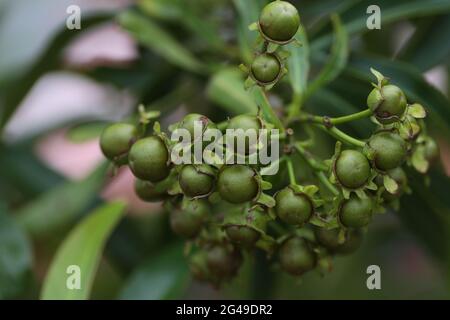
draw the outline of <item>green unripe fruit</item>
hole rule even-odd
[[[386,85],[381,87],[381,89],[378,88],[374,88],[369,95],[367,101],[367,105],[372,111],[379,122],[383,124],[387,124],[395,122],[399,120],[403,115],[406,109],[407,105],[407,101],[405,96],[402,90],[398,87],[394,85]]]
[[[295,35],[300,25],[300,17],[296,8],[288,2],[284,1],[274,1],[265,6],[262,11],[259,20],[259,24],[262,35],[268,40],[274,42],[281,43],[281,44],[289,42]]]
[[[254,170],[249,167],[242,165],[231,165],[226,167],[219,173],[217,186],[220,196],[225,200],[231,203],[238,204],[250,201],[258,195],[259,187]]]
[[[155,136],[151,136],[139,140],[133,145],[129,153],[129,165],[131,170],[136,177],[143,180],[147,180],[153,182],[157,182],[162,180],[167,177],[170,171],[168,166],[169,154],[167,148],[161,138]]]
[[[338,215],[340,223],[344,226],[350,228],[360,228],[368,225],[371,220],[372,216],[373,208],[373,200],[369,197],[361,199],[361,198],[352,195],[349,200],[344,200],[341,204]]]
[[[319,244],[323,246],[332,253],[341,254],[348,254],[353,252],[357,250],[360,245],[362,241],[362,232],[358,229],[352,229],[347,231],[345,235],[345,240],[343,243],[339,243],[339,235],[340,229],[339,228],[328,230],[324,228],[314,228],[314,232],[316,240]]]
[[[251,70],[253,78],[259,83],[264,84],[270,84],[274,82],[279,77],[281,70],[281,64],[278,58],[274,54],[264,53],[257,56],[254,60],[251,66]]]
[[[170,219],[170,224],[173,231],[178,235],[187,238],[193,238],[198,235],[208,217],[209,209],[208,203],[204,200],[190,200],[188,201],[183,201],[182,207],[171,212]]]
[[[305,239],[298,237],[292,237],[283,242],[279,251],[279,259],[281,267],[287,272],[293,275],[299,276],[315,268],[318,260],[317,255],[312,249],[309,244]]]
[[[376,134],[371,137],[368,143],[369,147],[373,150],[374,154],[373,165],[374,163],[375,168],[381,171],[387,171],[395,168],[401,165],[404,161],[406,157],[407,151],[407,146],[405,141],[397,134],[390,132],[385,131]]]
[[[246,226],[233,225],[229,225],[224,229],[227,235],[231,242],[239,246],[247,248],[253,247],[255,243],[260,239],[260,233],[254,229],[250,227]]]
[[[161,190],[151,182],[149,181],[145,181],[140,179],[136,179],[135,182],[134,188],[137,195],[141,200],[149,202],[156,202],[164,200],[166,198],[167,194],[166,190]]]
[[[336,177],[339,183],[343,186],[350,189],[356,189],[364,185],[368,180],[371,174],[369,161],[362,153],[354,150],[344,150],[339,154],[334,163],[333,168]]]
[[[198,122],[201,126],[198,130],[201,136],[206,129],[216,128],[215,124],[207,117],[203,115],[195,113],[191,113],[191,114],[186,115],[181,122],[179,128],[185,129],[190,132],[191,140],[195,140],[195,126]]]
[[[207,251],[207,256],[206,258],[208,267],[212,274],[219,278],[223,279],[229,278],[235,275],[240,267],[242,263],[242,256],[240,251],[234,248],[222,245],[215,245]]]
[[[431,138],[428,138],[425,143],[425,157],[428,161],[432,161],[438,158],[439,156],[439,147],[435,140]]]
[[[295,193],[291,188],[287,187],[277,193],[275,197],[276,202],[275,211],[278,217],[285,222],[289,224],[296,225],[302,225],[310,220],[314,212],[314,208],[312,203],[310,199],[306,194],[300,193]]]
[[[100,138],[100,146],[103,153],[105,157],[113,161],[126,162],[127,155],[132,145],[136,141],[138,134],[135,126],[125,123],[117,123],[107,126],[103,131]]]
[[[179,180],[180,186],[183,192],[186,196],[193,197],[201,197],[206,196],[210,194],[214,186],[215,174],[214,170],[208,165],[204,164],[198,165],[185,165],[181,170],[179,176]]]
[[[397,182],[398,186],[398,191],[394,194],[392,194],[385,190],[382,195],[383,198],[388,201],[392,201],[403,195],[408,183],[408,179],[406,174],[402,168],[401,167],[397,167],[397,168],[387,171],[387,175]]]
[[[254,130],[256,141],[253,143],[258,144],[259,130],[263,128],[263,125],[260,118],[255,115],[249,115],[243,114],[230,119],[227,126],[227,130],[230,129],[235,130],[242,129],[245,134],[247,130]],[[234,139],[234,150],[240,154],[244,154],[246,155],[251,154],[250,150],[251,142],[249,136],[245,136],[245,142],[244,146],[245,150],[239,150],[238,142],[241,135],[237,135]],[[255,145],[252,149],[256,150]]]

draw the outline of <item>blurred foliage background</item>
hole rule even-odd
[[[428,122],[432,135],[440,141],[442,165],[433,168],[429,188],[418,175],[410,181],[415,192],[402,200],[401,210],[377,217],[358,253],[336,259],[331,273],[323,277],[313,273],[297,282],[268,265],[263,255],[248,256],[239,277],[220,291],[193,281],[189,276],[181,242],[169,230],[166,214],[160,205],[143,204],[133,196],[131,174],[123,170],[111,178],[98,148],[98,136],[105,124],[132,116],[139,102],[162,113],[163,127],[178,120],[188,112],[204,113],[214,121],[221,121],[232,115],[256,110],[255,102],[243,88],[243,76],[236,67],[241,63],[250,61],[255,35],[246,27],[256,20],[265,0],[148,0],[132,1],[2,0],[0,4],[0,210],[0,298],[27,299],[47,298],[68,299],[75,298],[110,299],[232,298],[345,299],[447,299],[450,295],[450,199],[450,148],[449,64],[450,60],[450,0],[371,0],[291,0],[299,10],[304,28],[299,36],[304,44],[290,59],[290,75],[271,92],[270,101],[279,109],[303,87],[289,84],[311,82],[316,87],[305,102],[305,109],[320,115],[338,116],[364,109],[366,97],[371,88],[369,66],[376,68],[404,90],[410,100],[422,103],[430,113]],[[66,268],[75,261],[82,266],[82,290],[65,290]],[[372,264],[380,265],[382,272],[382,290],[369,291],[366,286],[366,267]],[[82,11],[82,30],[66,29],[67,6],[78,4]],[[381,9],[381,30],[367,30],[367,6],[377,4]],[[345,126],[349,133],[362,137],[369,133],[371,124],[364,120]],[[319,134],[317,152],[327,158],[333,150],[333,141]],[[340,17],[331,21],[332,13]],[[303,164],[296,159],[300,171]]]

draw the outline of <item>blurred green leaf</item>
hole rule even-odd
[[[133,272],[128,280],[125,284],[119,297],[120,299],[149,300],[177,299],[181,298],[189,282],[190,277],[188,268],[183,253],[183,247],[181,243],[168,247],[164,247],[161,252],[150,257],[139,267]]]
[[[96,198],[99,190],[105,179],[106,166],[103,164],[84,180],[65,182],[51,189],[23,207],[16,212],[16,218],[19,224],[32,235],[36,236],[54,231],[56,229],[69,225],[79,217],[93,202]]]
[[[434,17],[430,19],[432,21],[423,26],[419,25],[411,38],[399,58],[413,65],[421,71],[428,70],[437,65],[450,60],[450,42],[448,39],[450,32],[450,16],[449,14],[438,17]]]
[[[219,50],[224,47],[224,44],[221,37],[218,36],[219,32],[216,24],[211,23],[208,20],[206,15],[208,12],[202,15],[198,15],[194,9],[199,7],[201,11],[201,7],[199,5],[198,1],[193,3],[182,0],[139,0],[138,5],[141,10],[152,17],[172,21],[182,25],[191,31],[202,40],[204,46],[211,50]]]
[[[149,18],[133,11],[125,11],[118,16],[119,23],[126,30],[139,42],[150,50],[161,56],[169,62],[189,71],[201,73],[205,71],[205,66],[175,39],[167,32]]]
[[[41,294],[41,299],[46,300],[52,299],[65,300],[75,300],[88,299],[90,294],[92,285],[99,262],[102,255],[102,251],[109,236],[123,214],[125,210],[125,204],[118,202],[103,205],[92,212],[73,229],[58,249],[45,278]],[[68,266],[78,266],[80,271],[80,289],[69,289],[67,285],[71,274],[68,270]]]
[[[248,64],[252,59],[254,54],[253,49],[258,32],[249,30],[249,25],[257,21],[259,17],[259,13],[262,6],[262,2],[255,0],[233,0],[233,3],[238,13],[239,17],[237,24],[237,31],[239,43],[239,46],[243,60]]]
[[[2,98],[0,112],[0,132],[16,109],[24,97],[38,79],[45,73],[58,67],[60,63],[61,54],[66,46],[76,37],[80,35],[80,32],[75,32],[72,30],[68,30],[65,25],[61,27],[60,32],[56,35],[43,53],[38,57],[33,65],[24,76],[16,81],[8,83],[4,88],[0,88],[0,90],[6,93]],[[111,18],[111,14],[100,14],[102,15],[88,16],[83,16],[83,27],[81,32],[83,32],[94,26]]]
[[[401,87],[405,92],[409,102],[416,102],[422,104],[429,112],[429,121],[433,121],[433,125],[438,127],[445,134],[450,138],[450,104],[448,99],[438,90],[427,82],[424,78],[421,72],[417,70],[414,66],[398,61],[393,61],[382,57],[361,56],[353,58],[346,72],[359,79],[369,81],[373,80],[368,68],[372,67],[378,70],[385,75],[390,78],[392,83]]]
[[[296,39],[301,43],[301,47],[298,44],[292,43],[287,46],[287,50],[291,53],[287,61],[288,75],[290,83],[294,92],[293,103],[302,104],[306,90],[309,71],[310,65],[310,53],[308,40],[305,29],[302,25],[296,35]]]
[[[250,113],[257,113],[257,107],[252,98],[251,94],[244,89],[244,80],[242,74],[242,72],[234,68],[227,68],[229,69],[224,69],[214,74],[210,80],[206,93],[209,99],[229,112],[233,114]]]
[[[14,298],[23,291],[27,283],[31,269],[32,259],[31,246],[27,237],[14,220],[6,211],[6,206],[0,202],[0,299]]]
[[[371,31],[366,27],[366,22],[369,15],[365,14],[367,7],[373,4],[378,5],[381,9],[382,28],[386,28],[388,24],[398,21],[410,18],[445,13],[450,12],[450,1],[444,0],[398,0],[394,1],[390,0],[379,0],[375,3],[370,0],[364,0],[358,2],[348,10],[342,13],[341,17],[345,27],[349,34],[363,33]],[[312,42],[311,47],[313,52],[325,48],[332,40],[332,35],[329,33],[323,33],[316,39]]]
[[[82,143],[99,137],[101,133],[107,124],[103,122],[89,122],[81,124],[72,127],[67,131],[66,135],[71,142],[78,143]]]
[[[313,81],[309,84],[306,94],[307,98],[312,94],[318,89],[324,86],[338,77],[338,76],[346,66],[349,53],[349,44],[348,35],[338,15],[332,15],[331,18],[333,25],[335,33],[334,41],[332,47],[330,56],[327,62],[323,68]]]

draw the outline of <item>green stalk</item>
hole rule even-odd
[[[352,145],[358,147],[364,147],[366,143],[363,141],[355,138],[334,127],[328,128],[326,126],[322,125],[317,125],[319,128],[328,133],[338,140],[349,145]]]
[[[279,129],[281,133],[285,133],[285,129],[281,121],[277,116],[274,111],[270,103],[267,98],[265,90],[257,86],[254,90],[254,98],[258,106],[260,107],[263,114],[264,119],[275,126],[275,128]]]
[[[295,174],[292,161],[291,158],[287,158],[287,167],[289,176],[290,184],[295,185],[297,184],[295,176]]]
[[[365,118],[372,116],[372,111],[369,109],[367,109],[362,111],[348,115],[340,117],[332,118],[325,116],[317,116],[309,114],[303,114],[295,119],[294,121],[304,122],[308,122],[320,124],[327,126],[332,125],[336,125],[345,123]]]
[[[296,143],[295,147],[298,152],[304,159],[307,163],[313,170],[315,174],[319,180],[332,194],[336,196],[340,194],[337,188],[331,184],[331,183],[326,176],[324,171],[328,170],[327,166],[321,163],[320,163],[311,156],[308,151],[306,151],[300,143]]]

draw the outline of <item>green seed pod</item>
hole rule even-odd
[[[359,229],[355,229],[347,230],[345,235],[345,239],[343,243],[339,243],[339,235],[340,229],[339,228],[328,230],[324,228],[320,228],[316,227],[314,230],[315,237],[318,243],[323,246],[332,253],[337,254],[347,254],[352,253],[358,249],[362,241],[362,233]]]
[[[147,202],[156,202],[164,200],[167,196],[167,194],[166,190],[158,190],[157,186],[155,186],[152,182],[139,179],[136,179],[135,182],[134,186],[135,192],[140,199]]]
[[[340,223],[345,227],[350,228],[360,228],[368,225],[371,220],[373,211],[373,201],[370,197],[362,199],[356,196],[351,196],[349,200],[344,200],[341,204],[339,210],[338,215]]]
[[[387,174],[390,177],[395,181],[396,181],[398,185],[398,189],[396,193],[392,194],[385,190],[382,195],[382,196],[387,202],[392,201],[400,197],[405,191],[407,187],[408,183],[408,179],[406,174],[402,168],[398,167],[396,168],[388,171]]]
[[[300,25],[300,17],[296,8],[288,2],[284,1],[274,1],[265,6],[262,11],[259,20],[259,26],[261,33],[266,40],[281,44],[289,43],[294,37]]]
[[[248,166],[240,165],[232,165],[224,167],[219,174],[218,179],[217,186],[220,196],[225,200],[231,203],[238,204],[250,201],[258,195],[259,189],[259,185],[257,180],[255,171]]]
[[[230,225],[225,227],[225,231],[227,235],[231,242],[241,247],[248,248],[253,247],[255,243],[260,239],[260,233],[252,228],[247,226]]]
[[[118,123],[107,126],[103,131],[100,138],[100,146],[102,151],[106,158],[116,162],[120,162],[121,165],[124,161],[126,163],[128,153],[132,145],[137,139],[138,135],[136,127],[130,124],[124,123]]]
[[[151,137],[144,138],[136,142],[132,147],[129,154],[129,166],[135,176],[140,179],[155,182],[161,181],[168,176],[170,171],[168,166],[169,154],[166,146],[159,136],[149,136]]]
[[[281,267],[287,272],[293,275],[299,276],[315,268],[317,264],[317,255],[311,248],[309,243],[305,239],[298,237],[292,237],[283,242],[279,251],[279,259]]]
[[[407,105],[407,101],[405,96],[402,90],[398,87],[394,85],[386,85],[379,88],[374,88],[369,95],[367,99],[367,105],[372,111],[379,122],[383,124],[389,124],[398,121],[403,115],[406,109]]]
[[[263,85],[269,85],[275,82],[279,77],[282,69],[282,65],[278,57],[274,54],[264,53],[257,56],[252,63],[251,68],[251,73],[252,77],[258,84]]]
[[[277,193],[275,197],[276,202],[275,211],[278,217],[285,222],[289,224],[296,225],[302,225],[310,220],[314,212],[314,208],[313,204],[311,200],[306,194],[302,193],[297,193],[288,186]]]
[[[191,113],[191,114],[186,115],[180,123],[179,128],[185,129],[190,132],[191,138],[193,141],[195,137],[195,124],[196,122],[200,122],[202,126],[201,131],[201,135],[207,129],[216,128],[216,125],[207,117],[203,115],[195,113]]]
[[[242,256],[241,252],[237,249],[233,247],[224,245],[214,245],[213,247],[207,250],[207,256],[206,258],[208,267],[212,274],[221,279],[227,279],[232,277],[236,275],[242,263]]]
[[[170,219],[171,228],[176,234],[185,238],[192,238],[196,237],[203,227],[204,224],[208,217],[209,211],[209,207],[208,203],[204,200],[188,200],[183,202],[181,208],[177,208],[171,212]]]
[[[374,153],[373,166],[377,169],[381,171],[387,171],[395,168],[401,165],[404,161],[406,157],[407,151],[407,146],[405,141],[397,134],[387,131],[383,131],[372,136],[368,142],[368,146],[372,149]]]
[[[368,180],[371,174],[369,161],[362,153],[354,150],[343,150],[338,156],[335,160],[333,166],[334,173],[336,178],[341,185],[347,188],[352,189],[356,189],[364,185]]]
[[[439,157],[439,147],[435,140],[431,138],[427,138],[425,142],[425,158],[429,161],[431,162],[435,160]]]
[[[181,170],[179,176],[179,180],[180,186],[182,190],[185,195],[193,198],[196,197],[204,197],[209,195],[213,189],[214,185],[215,177],[215,173],[213,169],[209,165],[203,164],[198,165],[185,165]]]

